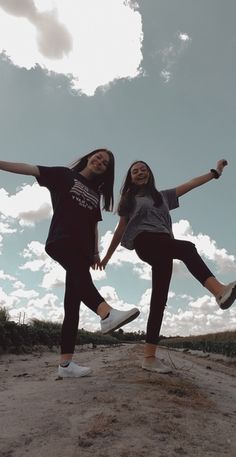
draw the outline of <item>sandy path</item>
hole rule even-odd
[[[170,358],[175,367],[173,374],[167,375],[159,375],[143,371],[140,367],[142,352],[142,345],[124,345],[119,347],[84,350],[80,356],[81,363],[90,365],[94,370],[93,375],[87,378],[58,380],[56,374],[57,355],[53,353],[34,354],[25,356],[5,355],[0,357],[0,431],[0,457],[40,457],[61,457],[175,457],[179,456],[214,457],[236,457],[236,364],[228,364],[173,351],[161,350],[161,358],[170,362]]]

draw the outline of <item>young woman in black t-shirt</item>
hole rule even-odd
[[[139,315],[139,311],[136,307],[126,311],[114,309],[105,301],[93,284],[89,269],[98,267],[100,263],[98,244],[98,235],[97,222],[101,220],[100,203],[101,195],[103,200],[103,210],[112,211],[113,205],[114,157],[110,150],[104,149],[97,149],[86,155],[74,163],[71,168],[61,167],[46,167],[34,165],[0,161],[0,170],[26,175],[31,175],[35,177],[40,185],[49,188],[53,209],[53,215],[45,248],[46,252],[66,270],[66,275],[64,305],[65,314],[62,327],[61,340],[61,358],[58,370],[59,377],[78,377],[87,375],[91,373],[91,368],[78,365],[72,361],[75,345],[79,319],[79,309],[81,301],[101,317],[101,333],[108,333],[135,319]]]

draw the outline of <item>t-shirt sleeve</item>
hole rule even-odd
[[[69,190],[73,184],[73,175],[72,171],[68,168],[64,167],[56,167],[38,166],[40,172],[40,176],[36,178],[39,185],[46,187],[51,191],[60,190],[60,191]]]
[[[179,207],[179,200],[176,194],[176,188],[171,188],[173,189],[168,189],[161,192],[163,197],[165,200],[168,206],[169,210],[171,210],[175,209]]]

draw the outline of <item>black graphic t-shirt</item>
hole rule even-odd
[[[65,167],[52,167],[38,166],[41,175],[37,179],[40,186],[44,186],[48,188],[50,192],[53,209],[53,214],[45,249],[50,254],[55,244],[66,239],[71,239],[87,256],[92,257],[94,253],[95,231],[95,226],[98,221],[102,220],[100,208],[100,196],[98,190],[94,187],[90,181],[77,172]]]

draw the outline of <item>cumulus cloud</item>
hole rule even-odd
[[[0,213],[5,219],[9,218],[5,225],[5,229],[8,229],[8,233],[12,233],[16,229],[10,229],[8,224],[10,223],[9,219],[12,218],[23,227],[28,226],[34,226],[36,222],[37,222],[50,217],[52,213],[52,208],[50,199],[50,195],[47,189],[39,187],[35,182],[33,185],[23,185],[15,194],[11,195],[3,188],[0,189],[0,194],[1,204]]]
[[[4,49],[15,65],[29,69],[38,64],[46,71],[65,74],[70,78],[73,90],[93,95],[97,87],[108,87],[109,83],[120,78],[134,78],[142,74],[141,64],[142,58],[141,50],[143,37],[141,16],[138,10],[137,2],[118,0],[114,1],[104,0],[97,2],[93,0],[70,0],[69,5],[67,0],[0,0],[0,42],[2,46],[1,53]]]
[[[4,216],[0,214],[0,253],[1,255],[1,250],[3,239],[3,235],[7,234],[11,234],[17,231],[16,230],[16,229],[11,228],[9,223],[7,222],[5,217]],[[1,189],[0,191],[1,193]]]
[[[8,222],[0,222],[0,233],[3,234],[13,233],[16,232],[16,229],[11,228]]]
[[[173,231],[176,238],[190,241],[195,244],[198,251],[201,256],[208,260],[212,261],[216,266],[219,274],[225,274],[236,271],[236,260],[234,255],[228,253],[226,249],[217,247],[216,241],[211,239],[208,235],[200,233],[195,235],[189,221],[185,220],[181,220],[177,223],[173,223]]]
[[[5,292],[1,286],[0,288],[0,308],[3,307],[4,307],[8,310],[9,310],[15,306],[19,301],[19,299],[17,297],[13,296],[10,295]]]
[[[179,309],[174,312],[170,312],[167,307],[164,317],[161,333],[167,336],[174,336],[178,335],[183,336],[204,334],[225,331],[230,330],[234,330],[236,321],[235,318],[235,310],[231,309],[224,312],[218,308],[214,298],[208,296],[204,296],[194,301],[189,302],[189,309]]]
[[[0,270],[0,278],[1,280],[5,280],[14,281],[15,279],[16,278],[11,275],[4,273],[4,271],[2,270]]]
[[[164,67],[159,74],[165,83],[169,83],[173,76],[173,67],[178,63],[181,56],[188,48],[192,40],[190,36],[186,33],[178,32],[175,38],[174,43],[171,43],[163,49],[159,50],[159,54],[161,55],[163,66]]]
[[[52,293],[47,293],[42,297],[38,297],[29,299],[23,306],[18,306],[17,309],[10,311],[10,315],[16,316],[25,322],[30,322],[32,319],[47,320],[55,322],[61,322],[63,318],[63,304],[59,300],[57,296]]]
[[[56,9],[44,12],[37,10],[34,0],[11,0],[0,0],[0,7],[6,12],[14,16],[27,19],[35,28],[36,34],[36,40],[39,51],[43,56],[52,59],[60,59],[69,54],[72,49],[72,38],[69,32],[63,24],[59,21],[57,11]]]
[[[24,283],[21,283],[23,282],[18,280],[13,283],[13,288],[16,289],[24,288],[25,287]]]
[[[39,293],[34,290],[16,289],[18,290],[12,291],[10,295],[15,297],[29,299],[34,298],[39,296]]]
[[[120,245],[119,245],[111,258],[109,262],[110,265],[115,265],[119,266],[123,263],[130,263],[134,265],[138,264],[141,262],[134,250],[130,251],[124,248]],[[101,256],[102,258],[105,254],[110,244],[113,234],[111,231],[107,231],[101,238],[100,243],[102,251],[101,252]]]

